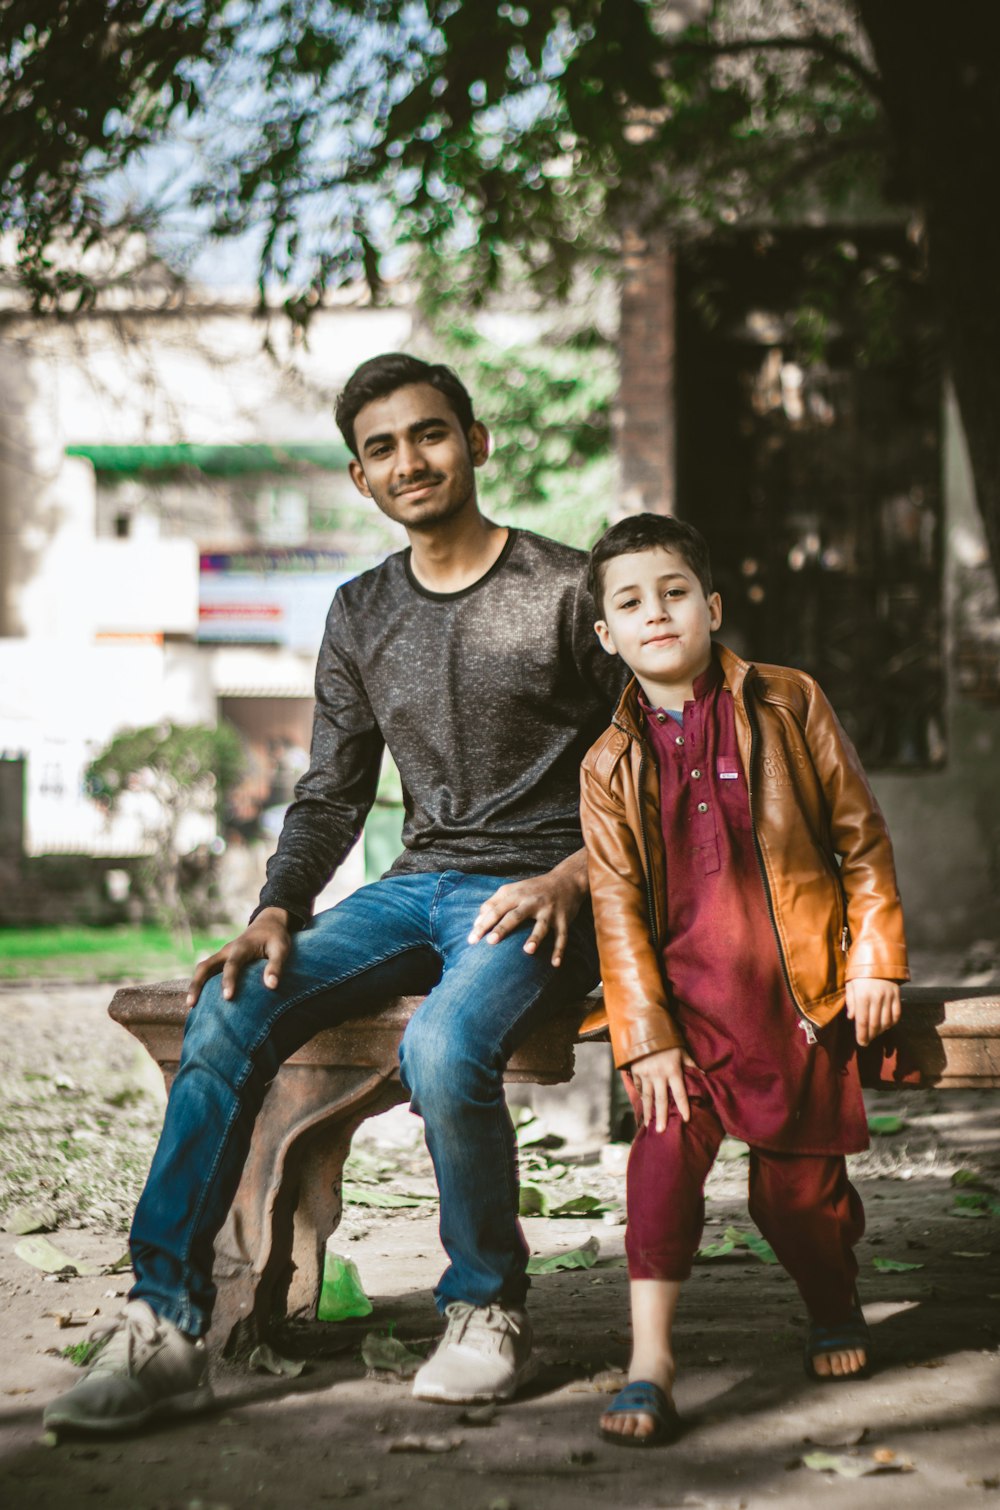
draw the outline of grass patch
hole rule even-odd
[[[198,959],[218,949],[227,936],[214,934],[195,934],[192,948],[170,934],[169,930],[153,927],[116,927],[110,928],[48,927],[33,929],[0,929],[0,981],[17,981],[41,978],[73,981],[88,980],[162,979],[172,973],[187,974]]]

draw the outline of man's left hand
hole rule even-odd
[[[846,1015],[854,1021],[856,1038],[859,1045],[864,1046],[899,1022],[901,1014],[900,988],[897,982],[871,978],[858,978],[848,982],[846,986]]]
[[[470,945],[484,939],[492,946],[533,918],[534,926],[524,945],[524,951],[532,955],[549,932],[554,934],[552,965],[559,966],[562,962],[571,924],[588,891],[586,852],[580,850],[549,872],[536,877],[503,885],[481,907],[469,936]]]

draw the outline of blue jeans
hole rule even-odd
[[[129,1243],[137,1281],[131,1293],[191,1336],[207,1332],[216,1289],[212,1282],[213,1245],[235,1195],[264,1093],[284,1059],[320,1030],[374,1009],[389,996],[427,993],[406,1030],[400,1050],[401,1078],[413,1111],[422,1116],[440,1193],[440,1235],[450,1263],[434,1293],[440,1309],[451,1301],[518,1306],[527,1295],[527,1248],[519,1225],[516,1144],[503,1093],[503,1069],[514,1048],[552,1011],[597,984],[598,966],[589,906],[575,920],[561,967],[552,969],[550,937],[531,956],[523,951],[529,923],[495,945],[466,942],[477,911],[503,880],[453,872],[390,876],[357,891],[296,935],[278,989],[263,986],[263,961],[245,971],[233,1002],[223,1001],[219,976],[208,982],[188,1020],[180,1062],[148,1179],[136,1211]]]

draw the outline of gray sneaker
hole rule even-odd
[[[157,1316],[145,1301],[128,1301],[120,1318],[108,1331],[108,1340],[82,1379],[64,1394],[49,1404],[44,1411],[44,1427],[49,1430],[72,1429],[99,1433],[126,1430],[140,1426],[155,1415],[196,1411],[211,1403],[213,1396],[206,1379],[208,1357],[204,1342],[186,1336],[175,1325]]]
[[[413,1395],[422,1400],[458,1403],[507,1400],[534,1374],[536,1366],[531,1358],[532,1330],[526,1311],[518,1309],[505,1310],[499,1306],[475,1307],[468,1303],[456,1302],[446,1306],[447,1328],[433,1356],[415,1375]]]

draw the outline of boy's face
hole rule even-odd
[[[355,420],[355,439],[360,459],[349,462],[351,477],[360,492],[373,500],[386,515],[414,531],[432,530],[476,503],[474,470],[487,459],[490,438],[484,426],[475,421],[467,436],[447,398],[430,384],[406,384],[393,392],[362,407]]]
[[[652,706],[677,706],[663,700],[672,693],[691,695],[691,683],[709,666],[711,658],[711,633],[722,625],[721,600],[716,592],[707,598],[696,575],[681,555],[662,546],[614,557],[604,567],[604,617],[594,626],[606,652],[620,655],[635,674]]]

